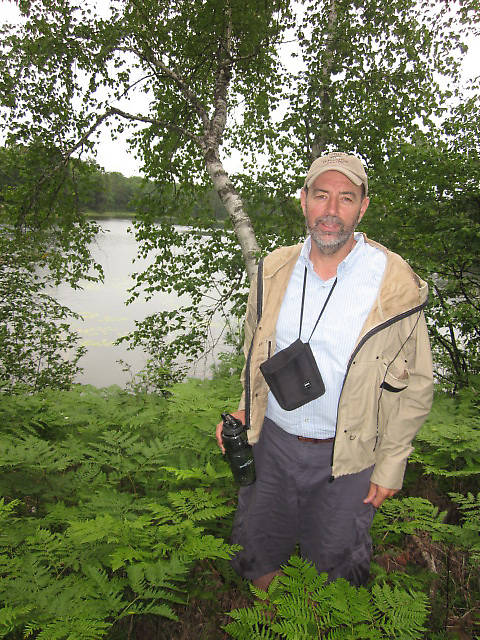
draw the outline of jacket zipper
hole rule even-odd
[[[250,429],[251,399],[250,394],[251,393],[250,384],[250,368],[251,356],[253,348],[253,344],[256,332],[256,328],[248,351],[245,369],[245,400],[246,398],[245,407],[245,425],[247,429]]]
[[[251,390],[250,375],[250,364],[254,341],[262,315],[263,305],[263,265],[264,259],[261,258],[258,264],[257,277],[257,321],[248,352],[245,367],[245,427],[250,430],[251,402],[250,394]]]
[[[353,360],[365,343],[375,334],[387,328],[393,324],[407,317],[423,310],[427,304],[427,300],[424,303],[392,318],[389,320],[375,327],[365,334],[352,353],[348,362],[346,372],[343,380],[342,387],[339,397],[337,408],[337,424],[338,422],[338,410],[346,379]],[[331,461],[331,466],[333,467],[334,452],[335,448],[338,423],[336,426],[334,440],[332,448]],[[331,483],[334,479],[333,474],[329,479]]]

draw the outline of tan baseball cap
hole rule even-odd
[[[305,180],[304,187],[310,187],[316,178],[324,172],[332,170],[341,172],[355,184],[359,186],[363,184],[365,188],[365,195],[368,195],[368,179],[362,162],[355,156],[340,152],[333,152],[319,157],[312,163]]]

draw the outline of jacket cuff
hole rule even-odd
[[[370,481],[384,488],[399,490],[402,488],[407,461],[407,457],[402,461],[395,461],[387,457],[376,463]],[[411,447],[410,452],[414,450]]]
[[[245,392],[242,392],[242,396],[241,396],[237,410],[245,410]]]

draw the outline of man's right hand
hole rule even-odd
[[[222,421],[216,425],[216,436],[217,442],[223,454],[225,454],[225,449],[223,445],[222,436],[223,421]],[[240,420],[245,425],[245,410],[237,410],[239,411],[229,412],[233,417]]]

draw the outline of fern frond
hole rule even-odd
[[[331,617],[331,625],[360,625],[366,622],[374,626],[375,619],[375,615],[371,607],[370,595],[367,590],[361,587],[357,588],[352,587],[346,580],[339,579],[325,587],[330,597]]]
[[[119,617],[119,619],[132,615],[144,615],[148,614],[153,615],[157,615],[177,622],[179,619],[177,615],[167,604],[163,603],[160,604],[154,602],[146,604],[142,603],[139,604],[135,603],[129,606]]]
[[[26,434],[21,434],[16,437],[10,437],[2,436],[0,444],[0,468],[7,470],[22,468],[29,469],[33,471],[46,470],[64,471],[73,461],[72,457],[63,451],[59,451],[56,446],[34,435]]]
[[[0,523],[10,518],[15,511],[15,510],[22,502],[18,499],[11,500],[6,503],[5,498],[1,497],[0,500]]]
[[[81,521],[71,522],[66,532],[67,537],[71,539],[74,544],[90,544],[103,541],[118,543],[120,539],[120,522],[110,514],[99,514],[93,519],[85,520]]]
[[[375,585],[372,590],[376,607],[377,607],[381,615],[380,624],[387,634],[399,640],[409,640],[420,638],[425,629],[424,625],[428,612],[428,600],[426,595],[422,593],[410,593],[405,590],[397,588],[392,589],[390,586],[385,584],[384,586]]]
[[[111,624],[107,622],[99,620],[93,620],[74,618],[69,619],[58,619],[44,627],[42,631],[37,636],[37,640],[98,640],[106,635]]]
[[[434,540],[444,540],[450,537],[451,533],[449,526],[444,524],[445,512],[441,512],[438,508],[426,499],[418,497],[408,497],[403,499],[397,498],[383,502],[381,510],[375,518],[372,530],[372,535],[377,538],[385,534],[390,534],[394,533],[412,535],[421,532],[428,532]]]
[[[262,588],[256,587],[253,583],[249,583],[249,588],[253,595],[257,598],[262,601],[267,601],[265,600],[269,599],[269,595],[267,591],[260,589]]]
[[[211,535],[204,535],[200,537],[196,536],[192,537],[177,551],[178,557],[183,559],[200,560],[208,558],[215,558],[230,559],[233,554],[241,548],[239,545],[231,545],[218,538]]]
[[[315,577],[311,571],[312,565],[295,555],[283,569],[286,575],[280,576],[274,590],[275,604],[271,598],[271,592],[257,592],[262,599],[249,609],[239,609],[228,614],[235,620],[235,625],[224,628],[236,638],[248,638],[248,629],[254,638],[255,626],[259,623],[260,611],[268,609],[276,615],[272,618],[266,616],[262,624],[282,638],[293,640],[327,638],[331,640],[420,640],[428,611],[426,595],[419,593],[411,593],[401,589],[381,588],[375,585],[373,598],[366,588],[355,588],[343,579],[328,583],[324,574]],[[311,600],[312,586],[317,600]]]
[[[132,564],[136,561],[139,561],[143,559],[142,551],[136,550],[129,546],[119,546],[108,556],[108,565],[114,572],[121,568]]]
[[[455,492],[450,492],[449,495],[459,507],[465,522],[470,523],[476,523],[480,522],[480,492],[475,496],[473,493],[469,492],[466,496]]]
[[[174,475],[177,480],[194,480],[202,482],[210,486],[211,482],[230,477],[231,473],[226,464],[222,470],[216,470],[209,461],[204,467],[196,467],[184,469],[168,466],[160,467],[164,470]]]
[[[182,580],[189,570],[189,565],[182,561],[173,554],[172,557],[165,559],[157,559],[155,562],[143,563],[128,568],[127,572],[130,580],[133,578],[138,582],[132,582],[139,593],[143,593],[143,590],[152,586],[157,587],[167,588],[178,591],[183,591],[175,582]]]
[[[32,606],[11,606],[7,605],[0,608],[0,637],[6,637],[24,622],[25,618],[32,609]]]
[[[234,619],[234,623],[229,623],[222,627],[232,638],[236,638],[240,640],[250,640],[254,638],[276,638],[274,632],[270,628],[269,620],[266,616],[263,608],[258,605],[250,608],[238,609],[227,614]]]
[[[176,518],[176,514],[171,508],[170,506],[165,505],[154,502],[148,502],[145,506],[146,509],[153,514],[152,523],[159,525],[164,523],[171,522]]]
[[[101,600],[104,606],[111,612],[116,614],[123,607],[123,590],[126,584],[126,579],[111,576],[105,571],[93,566],[85,566],[83,569],[84,574],[88,579],[87,583],[86,594],[93,600]]]
[[[415,449],[411,459],[421,464],[428,474],[446,477],[468,477],[480,474],[480,421],[475,399],[468,389],[463,389],[456,398],[440,394],[436,397],[429,417],[414,440]]]

